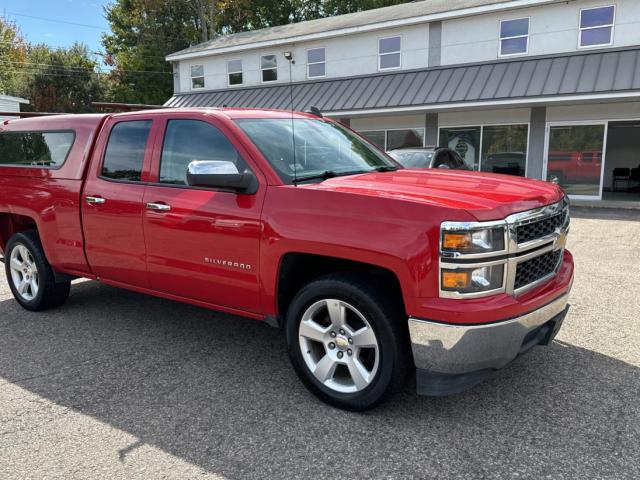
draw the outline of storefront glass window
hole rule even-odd
[[[385,149],[385,130],[378,130],[376,131],[363,131],[359,132],[362,136],[366,137],[369,141],[383,150]]]
[[[389,151],[401,148],[409,148],[422,147],[424,143],[424,130],[420,129],[406,129],[404,130],[391,130],[387,131],[387,150]]]
[[[594,196],[600,196],[600,190],[602,159],[605,125],[570,125],[566,126],[550,126],[547,168],[547,180],[556,179],[569,195]]]
[[[439,141],[439,146],[451,148],[457,152],[464,160],[469,167],[475,170],[479,170],[479,162],[481,127],[460,127],[458,128],[444,128],[440,129]]]
[[[500,126],[487,126],[483,127],[482,138],[482,147],[481,170],[486,172],[525,176],[527,155],[527,147],[528,125],[502,125]]]

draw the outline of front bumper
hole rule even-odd
[[[446,324],[413,318],[409,318],[409,329],[414,359],[417,370],[417,388],[419,394],[438,396],[461,392],[479,383],[494,371],[503,367],[535,345],[550,343],[558,332],[568,309],[568,292],[550,303],[524,315],[504,321],[480,325],[458,325]]]

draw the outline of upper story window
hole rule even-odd
[[[276,55],[262,55],[261,58],[261,68],[262,82],[264,83],[277,81],[277,59]]]
[[[325,48],[315,48],[307,50],[307,78],[313,78],[322,77],[326,76]]]
[[[399,36],[383,38],[378,40],[378,66],[379,70],[384,70],[397,69],[401,67],[401,37]]]
[[[110,133],[101,172],[101,176],[117,180],[140,182],[141,176],[147,142],[152,123],[149,119],[141,121],[123,121],[115,124]]]
[[[527,54],[528,52],[529,32],[529,18],[519,18],[521,19],[506,20],[500,21],[500,56],[505,56]]]
[[[613,35],[615,12],[615,6],[607,6],[585,9],[581,9],[580,14],[579,47],[607,46],[613,44]]]
[[[228,85],[230,86],[243,84],[243,77],[242,62],[241,58],[236,60],[232,60],[227,63]]]
[[[190,67],[191,79],[191,83],[192,89],[200,89],[205,87],[204,69],[203,65],[193,65]]]

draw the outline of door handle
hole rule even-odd
[[[104,198],[96,196],[86,196],[85,199],[88,204],[104,204],[106,200]]]
[[[169,211],[171,210],[171,206],[167,204],[163,203],[147,203],[145,207],[149,210],[158,211]]]

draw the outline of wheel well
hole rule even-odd
[[[315,279],[327,274],[332,274],[344,272],[360,274],[374,279],[377,285],[389,292],[391,298],[395,298],[404,311],[404,305],[400,283],[396,275],[388,269],[371,264],[326,256],[298,253],[288,253],[283,258],[280,265],[277,288],[277,302],[279,321],[281,325],[291,302],[297,293],[302,287]]]
[[[4,251],[7,243],[12,236],[17,233],[30,230],[37,230],[37,223],[31,218],[26,216],[7,213],[0,213],[0,248]]]

